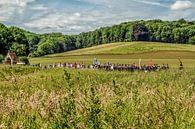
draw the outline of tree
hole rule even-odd
[[[37,34],[26,31],[16,27],[12,27],[8,28],[4,25],[0,23],[0,54],[5,55],[8,50],[14,51],[20,56],[40,56],[55,53],[68,51],[97,45],[105,43],[120,42],[127,42],[135,40],[146,41],[162,42],[175,43],[180,43],[184,44],[189,42],[193,44],[193,37],[195,34],[195,21],[186,21],[185,19],[181,19],[176,21],[163,21],[158,19],[154,20],[145,21],[143,20],[126,22],[121,24],[108,27],[104,27],[97,29],[93,31],[81,33],[77,35],[64,35],[61,33],[55,33]]]
[[[14,46],[14,49],[15,49],[17,43],[18,50],[20,47],[20,50],[23,50],[23,52],[20,51],[20,54],[17,53],[17,55],[22,56],[28,56],[29,52],[30,54],[29,48],[29,44],[27,39],[24,33],[25,33],[24,30],[21,29],[16,27],[10,27],[9,29],[13,36],[13,42],[15,43],[14,45],[12,48],[12,51]],[[20,55],[21,54],[23,55]]]
[[[43,43],[38,46],[37,52],[39,53],[39,57],[40,56],[48,54],[52,54],[55,53],[55,45],[51,43],[47,42]]]
[[[32,35],[28,37],[29,49],[30,53],[31,53],[37,50],[38,46],[38,45],[40,41],[41,40],[39,36],[35,35]]]
[[[183,17],[181,20],[180,18],[177,22],[180,24],[186,24],[187,22]]]
[[[19,59],[20,61],[25,63],[27,65],[30,63],[27,57],[25,56],[21,57],[19,57]]]
[[[64,48],[65,51],[72,50],[76,49],[77,48],[76,46],[76,42],[77,42],[75,37],[73,36],[65,36],[64,40],[65,46],[65,50]],[[81,46],[81,43],[80,46],[77,47],[82,47]]]
[[[5,55],[9,49],[12,44],[13,39],[13,35],[12,34],[6,26],[0,23],[0,54],[4,54]]]
[[[0,56],[0,64],[4,59],[4,57],[1,53]]]
[[[188,43],[193,44],[195,44],[195,36],[191,37],[190,36]]]
[[[97,45],[102,43],[102,32],[100,30],[96,30],[94,35],[95,37],[95,44]]]
[[[26,46],[24,44],[20,44],[16,42],[14,42],[10,48],[11,53],[12,52],[14,52],[18,55],[16,56],[24,56],[28,55],[26,52]]]

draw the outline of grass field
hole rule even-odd
[[[78,63],[91,64],[94,57],[95,57],[99,59],[101,63],[104,63],[109,62],[122,64],[123,63],[138,63],[138,59],[142,58],[142,63],[147,64],[156,63],[160,64],[164,63],[168,63],[171,67],[178,67],[179,63],[178,58],[181,58],[186,68],[187,67],[195,67],[195,46],[193,45],[175,44],[161,43],[143,42],[132,42],[128,43],[114,43],[101,45],[89,48],[86,48],[72,51],[58,54],[48,55],[43,57],[30,59],[31,64],[37,63],[41,63],[46,65],[49,64],[63,62]]]
[[[119,43],[115,43],[105,44],[93,47],[76,50],[64,53],[49,55],[46,57],[56,57],[72,55],[89,55],[106,54],[110,54],[108,55],[115,54],[124,54],[141,53],[148,52],[165,51],[182,51],[195,52],[195,47],[194,45],[176,44],[165,43],[153,42],[123,42]]]
[[[27,66],[8,66],[0,65],[0,128],[7,129],[7,128],[14,129],[71,129],[75,128],[80,129],[166,129],[195,129],[195,46],[186,45],[155,43],[134,42],[132,43],[119,43],[107,44],[94,47],[59,54],[55,54],[37,58],[30,59],[30,63],[41,63],[46,65],[51,63],[68,62],[76,62],[88,64],[92,62],[93,57],[97,57],[102,62],[110,61],[114,63],[138,63],[138,59],[142,58],[143,63],[167,63],[172,67],[169,71],[151,72],[146,73],[142,72],[127,72],[79,69],[68,69],[62,68],[44,69]],[[182,59],[185,69],[182,71],[178,71],[178,56]]]
[[[91,128],[100,129],[135,129],[139,128],[144,129],[170,129],[174,128],[181,129],[195,129],[195,69],[186,70],[181,73],[177,70],[163,71],[159,72],[145,73],[112,72],[92,70],[60,69],[54,69],[42,70],[29,67],[0,67],[1,78],[0,85],[0,124],[1,128],[11,128],[15,129],[19,128],[32,129],[42,128],[47,129],[79,128],[84,129]]]

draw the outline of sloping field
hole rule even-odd
[[[94,57],[98,58],[102,64],[103,63],[109,62],[114,63],[122,63],[126,64],[133,63],[137,63],[140,58],[142,59],[142,62],[146,64],[151,63],[160,63],[158,64],[167,63],[171,65],[169,66],[177,67],[179,62],[178,63],[178,58],[181,58],[185,66],[190,67],[195,67],[195,45],[175,44],[147,42],[129,42],[127,43],[116,43],[106,44],[88,48],[81,49],[63,53],[44,56],[45,57],[35,58],[34,58],[29,61],[33,64],[37,63],[48,64],[63,62],[78,63],[91,64],[92,61]]]
[[[71,55],[86,55],[93,54],[91,55],[98,54],[124,54],[141,53],[151,52],[162,51],[184,51],[195,52],[195,47],[194,45],[176,44],[165,43],[151,42],[120,42],[122,43],[117,43],[105,44],[93,47],[76,50],[68,52],[57,54],[49,55],[46,57],[55,57]]]

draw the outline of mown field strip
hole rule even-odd
[[[48,55],[46,56],[53,57],[67,56],[74,55],[79,55],[96,54],[126,54],[131,53],[129,54],[136,53],[150,52],[161,51],[195,51],[195,47],[194,45],[178,44],[163,43],[149,42],[121,42],[117,43],[113,43],[100,45],[92,47],[75,50],[68,52],[57,54]]]
[[[45,65],[62,62],[77,63],[91,64],[94,57],[98,58],[99,59],[101,63],[105,63],[109,62],[117,64],[123,64],[138,63],[138,60],[141,59],[143,64],[148,64],[155,63],[160,64],[167,63],[172,67],[178,67],[179,63],[178,58],[179,60],[180,57],[184,64],[184,67],[188,67],[192,68],[195,67],[195,45],[175,44],[162,43],[148,42],[130,42],[128,43],[115,43],[99,45],[94,47],[86,48],[81,49],[63,53],[44,56],[43,57],[35,58],[30,59],[31,64],[41,63],[41,64]]]

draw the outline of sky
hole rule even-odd
[[[0,22],[9,26],[17,26],[30,31],[38,33],[60,32],[66,34],[77,34],[83,32],[91,31],[96,29],[100,27],[109,26],[120,23],[133,20],[147,20],[152,19],[173,20],[177,20],[183,18],[190,20],[195,20],[195,0],[0,0]]]

